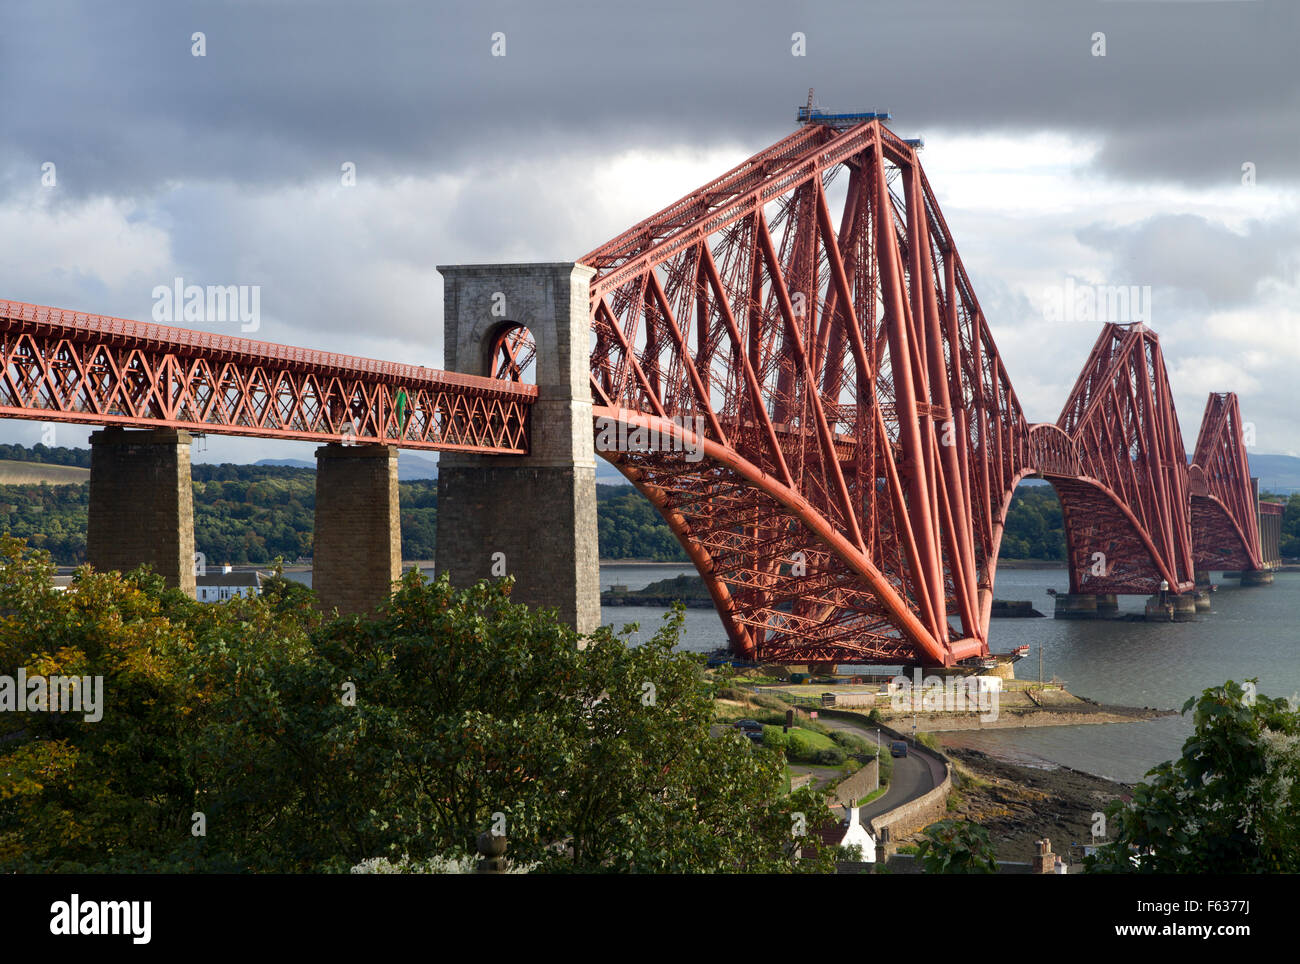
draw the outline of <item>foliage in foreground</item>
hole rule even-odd
[[[931,824],[924,830],[916,852],[927,874],[994,874],[998,869],[996,857],[985,828],[977,824],[964,820],[948,819]]]
[[[1094,872],[1185,873],[1294,873],[1300,871],[1300,714],[1285,699],[1271,699],[1255,692],[1254,679],[1245,687],[1231,680],[1186,702],[1183,714],[1194,708],[1195,732],[1186,740],[1179,759],[1161,764],[1148,773],[1148,781],[1138,785],[1129,804],[1116,801],[1106,810],[1106,816],[1114,840],[1085,863]]]
[[[793,826],[820,826],[831,818],[821,795],[805,790],[784,797],[782,759],[732,731],[711,739],[712,702],[697,658],[672,651],[683,617],[677,610],[653,639],[637,647],[603,629],[579,649],[577,635],[548,614],[510,603],[508,583],[480,584],[463,592],[408,572],[389,603],[370,617],[323,618],[308,589],[280,578],[268,582],[263,598],[212,605],[197,604],[144,570],[123,576],[80,570],[71,593],[51,589],[49,556],[0,537],[0,674],[104,676],[104,717],[93,724],[72,713],[0,713],[0,872],[254,871],[267,872],[345,871],[368,861],[399,865],[470,857],[480,831],[504,829],[511,859],[546,870],[661,872],[830,870],[835,856],[813,838],[800,840],[804,861],[794,856]]]

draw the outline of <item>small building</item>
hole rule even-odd
[[[874,838],[860,820],[860,809],[854,805],[844,808],[846,815],[839,823],[829,825],[819,829],[818,835],[825,846],[859,846],[862,855],[861,860],[866,863],[876,863],[876,847]]]
[[[234,572],[230,566],[223,566],[221,572],[196,575],[196,599],[200,602],[225,602],[236,596],[250,597],[260,595],[264,573],[255,570]]]

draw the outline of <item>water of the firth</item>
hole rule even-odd
[[[997,598],[1029,601],[1048,618],[993,620],[990,647],[999,653],[1028,643],[1032,655],[1016,665],[1019,678],[1036,678],[1041,645],[1045,678],[1060,678],[1072,692],[1104,703],[1176,710],[1206,687],[1256,677],[1261,694],[1286,697],[1300,692],[1300,573],[1278,573],[1272,586],[1245,588],[1214,575],[1221,588],[1212,596],[1213,610],[1190,623],[1101,622],[1053,620],[1050,589],[1068,591],[1065,570],[1001,570],[997,573]],[[1137,781],[1155,764],[1176,757],[1191,729],[1189,717],[1175,716],[1137,723],[988,730],[963,736],[959,742],[1026,763],[1058,763],[1121,781]],[[601,566],[601,588],[620,583],[634,589],[693,570],[690,566],[607,564]],[[688,610],[681,648],[707,652],[725,644],[725,634],[713,610]],[[665,613],[649,607],[604,607],[602,621],[617,628],[629,623],[639,623],[638,639],[654,633]],[[1121,597],[1121,611],[1142,611],[1143,597]],[[310,573],[293,575],[310,583]]]

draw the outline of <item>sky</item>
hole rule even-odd
[[[394,2],[6,2],[0,10],[0,119],[0,298],[150,320],[158,285],[258,285],[261,309],[256,332],[229,321],[190,325],[279,343],[442,367],[442,263],[573,260],[789,133],[810,86],[826,110],[889,110],[896,133],[926,138],[921,158],[1029,420],[1054,421],[1098,332],[1098,321],[1059,310],[1064,292],[1135,285],[1163,347],[1186,446],[1193,446],[1208,391],[1237,391],[1259,453],[1300,454],[1300,62],[1294,55],[1300,8],[1293,0],[900,0],[877,2]],[[208,436],[194,451],[195,462],[311,457],[314,444]],[[50,441],[38,422],[1,421],[0,442]],[[90,428],[58,425],[54,445],[84,445]]]

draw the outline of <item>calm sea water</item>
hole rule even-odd
[[[1041,647],[1045,677],[1062,679],[1073,693],[1109,704],[1179,710],[1185,701],[1210,686],[1257,677],[1260,692],[1275,697],[1300,693],[1300,573],[1278,573],[1272,586],[1245,588],[1214,575],[1221,588],[1212,596],[1213,610],[1190,623],[1163,623],[1053,620],[1050,588],[1067,592],[1068,580],[1064,570],[1002,570],[997,575],[997,598],[1029,601],[1048,618],[993,620],[990,647],[999,653],[1028,643],[1032,654],[1016,666],[1019,678],[1036,678]],[[1174,716],[1139,723],[989,730],[944,739],[1022,762],[1065,765],[1125,782],[1139,781],[1150,767],[1177,756],[1191,728],[1190,717]],[[617,584],[636,589],[694,569],[688,565],[602,565],[601,589]],[[681,647],[702,653],[726,644],[721,623],[713,610],[687,610]],[[616,628],[638,623],[636,638],[645,639],[657,630],[665,611],[651,607],[604,607],[603,622]],[[1142,612],[1144,596],[1120,596],[1121,611]],[[288,575],[310,585],[310,573],[296,573]]]
[[[996,652],[1029,643],[1032,655],[1016,666],[1019,678],[1037,677],[1038,651],[1042,646],[1045,677],[1058,676],[1075,693],[1106,703],[1176,709],[1209,686],[1256,677],[1260,692],[1273,697],[1300,694],[1300,573],[1278,573],[1272,586],[1242,588],[1235,580],[1224,582],[1214,573],[1219,590],[1212,595],[1212,611],[1189,623],[1163,623],[1053,620],[1049,587],[1065,592],[1068,580],[1064,571],[999,571],[996,595],[1008,599],[1028,599],[1050,618],[993,620],[990,644]],[[959,741],[1003,756],[1045,759],[1126,782],[1138,781],[1154,764],[1177,757],[1192,728],[1189,714],[1130,724],[982,731]],[[1145,597],[1120,596],[1120,610],[1141,612]]]

